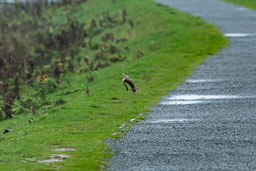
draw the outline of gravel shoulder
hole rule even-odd
[[[173,91],[161,99],[157,105],[153,107],[147,119],[132,127],[128,133],[121,139],[111,142],[110,146],[113,152],[117,154],[110,160],[109,170],[123,170],[127,171],[132,170],[230,170],[256,170],[256,68],[256,50],[255,46],[256,42],[256,12],[244,8],[236,5],[230,4],[215,0],[158,0],[159,3],[171,6],[185,12],[201,17],[205,20],[218,26],[231,41],[230,46],[224,49],[219,53],[210,57],[194,71],[190,78],[180,85]]]

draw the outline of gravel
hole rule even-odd
[[[121,139],[109,141],[112,152],[116,154],[111,160],[109,164],[108,170],[124,171],[147,170],[210,170],[256,170],[256,55],[256,12],[236,5],[230,4],[215,0],[158,0],[159,3],[171,6],[185,12],[201,17],[205,20],[218,26],[231,41],[231,45],[227,47],[217,54],[210,57],[194,71],[190,78],[160,100],[159,104],[153,107],[147,119],[139,124],[132,127],[128,133]]]

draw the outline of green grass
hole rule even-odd
[[[64,96],[62,98],[68,102],[58,107],[54,107],[48,110],[48,116],[44,113],[36,116],[28,115],[20,115],[16,116],[12,119],[0,122],[0,130],[11,129],[11,132],[0,137],[0,170],[97,170],[101,164],[106,164],[107,158],[111,156],[108,148],[103,139],[111,137],[113,133],[117,131],[119,126],[130,119],[138,116],[143,119],[139,114],[147,114],[153,105],[157,103],[161,97],[176,87],[185,79],[190,75],[195,67],[206,59],[208,55],[215,54],[223,47],[228,44],[227,39],[223,37],[221,32],[215,26],[205,23],[202,19],[188,15],[161,5],[157,5],[153,0],[119,0],[114,4],[109,0],[92,0],[77,9],[75,15],[82,21],[88,22],[88,19],[96,15],[109,10],[114,13],[123,8],[127,9],[129,19],[133,20],[136,25],[130,34],[127,33],[130,29],[128,25],[122,26],[120,32],[113,27],[107,31],[114,31],[125,36],[130,36],[126,44],[129,47],[130,51],[126,53],[127,60],[123,62],[114,64],[107,68],[95,72],[95,81],[89,84],[90,95],[86,95],[84,91],[79,92]],[[47,159],[53,152],[50,150],[59,147],[71,147],[77,150],[64,153],[72,155],[65,162],[48,164],[41,164],[31,161],[27,161],[26,158]],[[85,88],[85,74],[71,74],[67,76],[71,82],[70,86],[67,90],[72,90]],[[121,82],[123,72],[127,73],[135,82],[140,89],[138,93],[134,94],[126,91]],[[146,55],[138,59],[133,57],[137,50],[143,50]],[[50,99],[57,99],[62,90],[50,95]],[[34,122],[29,122],[30,117],[34,119]],[[117,101],[112,98],[118,98],[123,100]],[[56,14],[56,18],[61,17]]]
[[[222,0],[226,2],[238,4],[250,9],[256,10],[256,1],[254,0]]]

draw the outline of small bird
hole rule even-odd
[[[3,132],[3,134],[7,134],[8,133],[12,131],[8,129],[7,130],[6,128]]]
[[[122,82],[126,88],[127,92],[128,90],[128,88],[126,84],[125,83],[129,84],[133,92],[134,93],[140,89],[136,87],[134,83],[128,76],[129,75],[126,75],[123,73],[124,78],[123,78]]]
[[[36,110],[33,106],[31,109],[32,114],[35,115],[36,114]]]
[[[27,121],[30,123],[31,123],[35,120],[32,118],[31,118]]]
[[[87,95],[91,92],[89,92],[88,83],[86,89],[86,93]]]

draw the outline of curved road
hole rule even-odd
[[[172,91],[160,101],[158,105],[154,106],[146,120],[139,124],[132,127],[126,136],[119,140],[110,143],[113,152],[117,154],[110,162],[109,170],[123,171],[148,170],[164,171],[169,170],[256,170],[256,46],[256,12],[234,5],[215,0],[158,0],[160,3],[168,5],[196,16],[200,16],[207,21],[216,25],[230,38],[231,45],[223,50],[218,54],[212,56],[195,70],[190,78]]]

